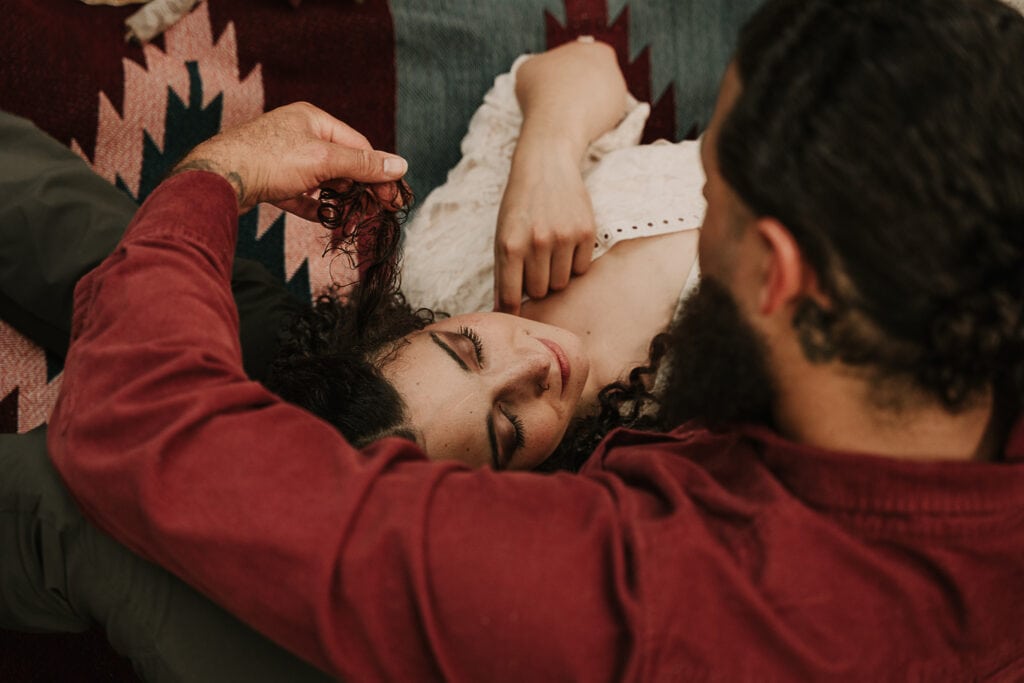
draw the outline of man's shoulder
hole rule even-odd
[[[619,430],[608,437],[584,472],[621,482],[619,525],[634,552],[632,571],[650,635],[651,659],[691,671],[729,672],[732,679],[826,676],[830,666],[848,679],[881,680],[875,673],[924,672],[920,679],[961,678],[964,672],[987,670],[1013,659],[1013,652],[989,648],[1018,618],[1005,599],[1019,594],[1024,541],[1015,531],[1024,507],[1024,493],[1014,493],[1011,479],[1024,474],[1024,464],[934,463],[922,466],[870,455],[830,453],[789,441],[774,432],[756,427],[714,432],[691,423],[664,435]],[[965,612],[936,606],[955,603],[971,595]],[[743,651],[722,647],[723,642],[749,644]],[[971,588],[980,581],[993,588],[979,594]]]
[[[689,467],[683,463],[706,464],[739,456],[755,457],[762,437],[742,428],[711,430],[698,421],[686,423],[668,432],[642,431],[622,428],[612,431],[595,450],[584,471],[611,470],[637,463],[658,461],[677,462],[683,467]]]

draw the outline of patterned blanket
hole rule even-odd
[[[397,151],[410,160],[409,183],[421,197],[440,184],[459,157],[459,143],[474,109],[495,78],[523,52],[537,52],[587,33],[614,45],[632,93],[654,105],[644,139],[693,137],[710,115],[720,74],[730,52],[737,26],[761,0],[437,0],[208,0],[148,46],[124,42],[124,20],[135,7],[88,6],[75,0],[5,0],[0,21],[0,109],[27,118],[82,157],[98,174],[140,203],[181,155],[222,128],[294,100],[312,101],[364,133],[376,147]],[[308,298],[333,278],[345,278],[340,261],[323,260],[324,231],[263,205],[240,219],[239,254],[259,261],[299,296]],[[101,634],[28,636],[0,630],[0,679],[7,681],[135,680],[126,661],[113,657]],[[0,319],[0,433],[24,433],[46,422],[61,385],[62,358],[45,352]]]
[[[739,24],[759,0],[708,3],[701,0],[448,0],[307,0],[295,6],[285,0],[213,0],[201,2],[189,15],[145,47],[124,41],[124,20],[135,8],[91,6],[72,0],[8,0],[0,33],[0,109],[25,117],[84,158],[95,171],[140,203],[187,149],[225,127],[292,100],[312,101],[364,133],[376,147],[396,151],[410,160],[409,183],[420,197],[442,181],[459,156],[459,143],[471,114],[492,82],[520,53],[541,51],[586,33],[614,45],[633,94],[653,104],[645,139],[693,137],[710,115],[718,80]],[[347,278],[342,260],[322,259],[325,235],[319,227],[262,205],[240,219],[239,254],[261,262],[298,296],[308,298],[333,280]],[[61,385],[61,359],[49,356],[0,320],[0,433],[26,432],[45,422]]]

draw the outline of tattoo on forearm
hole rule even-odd
[[[228,181],[235,190],[239,204],[242,205],[245,198],[245,188],[240,174],[234,171],[226,171],[209,159],[198,158],[185,161],[174,167],[168,177],[192,170],[201,170],[211,172],[220,175]]]

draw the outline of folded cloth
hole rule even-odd
[[[197,4],[199,0],[151,0],[142,8],[130,16],[125,21],[127,27],[126,40],[133,40],[145,44],[175,24]]]

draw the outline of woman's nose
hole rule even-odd
[[[511,388],[531,396],[538,396],[550,389],[551,366],[553,361],[551,354],[544,348],[518,353],[510,369],[508,380]]]

